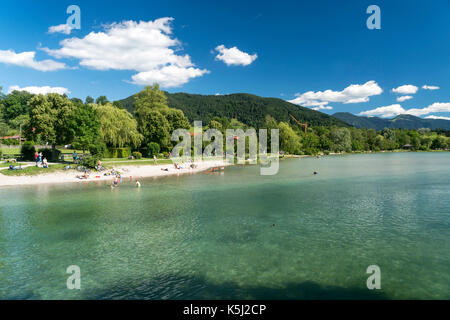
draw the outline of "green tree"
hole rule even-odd
[[[2,107],[3,116],[6,121],[7,122],[21,115],[27,114],[29,111],[27,104],[29,100],[33,97],[33,94],[25,91],[14,91],[9,94],[1,101]]]
[[[73,132],[70,128],[69,123],[75,109],[74,104],[66,97],[55,93],[51,93],[47,95],[37,95],[30,99],[28,106],[30,109],[30,119],[27,125],[26,132],[28,137],[36,141],[37,136],[40,136],[41,140],[52,145],[52,147],[55,151],[56,144],[64,144],[71,143],[73,139]]]
[[[90,96],[87,96],[85,99],[85,103],[88,104],[90,104],[94,103],[94,99]]]
[[[168,108],[167,110],[163,110],[162,114],[165,116],[169,123],[170,127],[170,133],[177,129],[189,129],[190,125],[189,120],[185,117],[183,112],[182,111],[178,109]]]
[[[96,104],[104,105],[108,103],[109,102],[106,96],[100,96],[96,99],[95,103],[96,101]]]
[[[97,111],[92,104],[80,104],[75,110],[72,116],[69,121],[68,125],[72,133],[71,133],[74,138],[72,142],[81,146],[83,150],[84,155],[86,150],[92,144],[98,141],[100,134],[100,121],[99,116]]]
[[[222,129],[222,124],[219,122],[215,120],[211,120],[208,125],[209,128],[212,129],[216,129],[221,131]]]
[[[103,105],[93,105],[99,116],[100,124],[100,133],[103,141],[110,147],[118,147],[120,148],[126,145],[132,145],[136,147],[141,143],[143,137],[138,131],[137,126],[137,122],[127,110],[114,107],[111,103]]]
[[[347,128],[332,127],[330,131],[330,136],[332,143],[333,141],[335,151],[341,151],[350,152],[352,147],[350,130]]]
[[[289,125],[288,123],[284,122],[280,122],[279,125],[279,132],[280,146],[281,150],[282,150],[291,154],[299,153],[301,145],[300,140],[300,138]]]
[[[143,142],[146,146],[151,142],[155,142],[159,144],[162,149],[168,149],[171,142],[170,125],[166,118],[159,111],[153,110],[142,110],[137,120],[140,133],[144,136]]]
[[[153,86],[146,86],[145,89],[138,93],[135,97],[135,112],[138,118],[141,113],[149,112],[147,111],[151,110],[156,110],[160,111],[168,108],[167,102],[167,98],[163,91],[161,91],[158,84],[154,84]]]

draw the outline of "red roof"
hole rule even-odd
[[[16,135],[12,136],[8,136],[0,137],[0,139],[20,139],[20,135]]]

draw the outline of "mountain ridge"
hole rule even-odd
[[[357,116],[348,112],[340,112],[333,114],[333,116],[357,128],[365,128],[379,130],[383,130],[384,128],[407,129],[416,129],[427,128],[433,130],[441,129],[446,130],[450,130],[450,121],[442,119],[424,119],[408,114],[402,114],[390,119],[385,119],[377,117],[367,117]]]
[[[234,118],[242,122],[247,125],[257,128],[263,127],[266,115],[270,115],[278,121],[284,121],[296,125],[289,115],[291,113],[299,122],[306,122],[310,125],[315,126],[325,125],[324,126],[334,125],[348,128],[348,124],[338,119],[327,114],[296,105],[278,98],[268,98],[246,93],[237,93],[225,95],[207,95],[183,93],[171,93],[165,92],[168,100],[168,106],[182,110],[189,121],[202,120],[205,125],[216,116],[221,117]],[[124,108],[133,114],[134,108],[134,95],[118,101]]]

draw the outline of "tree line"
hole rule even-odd
[[[178,128],[191,129],[191,123],[181,109],[169,107],[167,95],[156,85],[146,87],[134,96],[133,113],[122,107],[121,102],[111,102],[103,95],[95,100],[89,96],[83,101],[77,98],[70,99],[66,96],[53,93],[45,95],[36,95],[23,91],[14,91],[6,95],[0,92],[0,136],[16,134],[22,129],[22,135],[32,144],[48,144],[56,152],[56,146],[71,144],[74,148],[88,151],[91,155],[101,158],[110,150],[116,148],[127,148],[141,153],[145,156],[170,152],[175,143],[171,141],[171,133]],[[323,125],[318,121],[305,132],[288,121],[278,121],[270,115],[265,115],[263,122],[259,121],[257,127],[251,118],[247,124],[234,117],[214,115],[214,108],[208,116],[205,129],[214,128],[223,132],[225,137],[226,129],[247,129],[253,127],[279,130],[280,150],[292,154],[312,154],[338,152],[358,152],[402,149],[421,150],[450,149],[449,131],[422,129],[417,130],[387,129],[377,131],[373,129],[360,129],[333,124],[327,121]]]

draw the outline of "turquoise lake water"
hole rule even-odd
[[[127,181],[114,191],[102,183],[83,183],[2,188],[0,192],[0,299],[450,299],[450,153],[388,153],[384,154],[335,156],[282,160],[276,176],[259,176],[259,166],[236,166],[227,168],[221,173],[188,175],[141,180],[142,186],[139,190]],[[81,290],[68,290],[66,267],[77,264],[81,270]],[[381,270],[381,290],[368,290],[366,268],[377,264]]]

